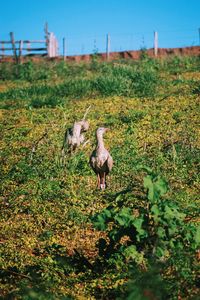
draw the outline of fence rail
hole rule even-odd
[[[129,51],[143,49],[154,49],[154,56],[157,56],[159,48],[177,48],[200,45],[200,28],[197,29],[187,29],[167,31],[160,31],[140,33],[139,32],[123,34],[112,34],[92,36],[88,37],[83,35],[73,36],[68,35],[62,39],[61,44],[60,55],[62,55],[65,61],[67,56],[84,55],[98,53],[105,53],[106,57],[109,61],[110,52],[116,52]],[[21,56],[26,55],[41,54],[50,58],[59,56],[58,48],[58,41],[53,33],[48,31],[48,25],[46,22],[44,30],[45,35],[44,39],[28,40],[30,39],[22,40],[17,40],[15,41],[13,32],[10,33],[10,40],[0,40],[0,57],[9,56],[13,55],[16,61],[20,61]]]
[[[45,39],[31,40],[15,40],[14,37],[14,33],[10,31],[10,40],[0,40],[0,57],[12,56],[11,55],[12,52],[14,57],[16,61],[16,62],[20,62],[22,55],[25,54],[31,55],[37,53],[39,53],[47,56],[51,58],[52,57],[56,57],[59,55],[58,52],[58,42],[54,34],[54,33],[48,31],[48,25],[46,22],[45,27]],[[39,45],[39,44],[43,44],[44,45]],[[8,52],[10,51],[11,53]]]

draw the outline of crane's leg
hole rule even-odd
[[[104,171],[102,175],[104,176],[101,176],[101,180],[100,189],[104,190],[106,186],[105,185],[105,177],[106,175]]]
[[[106,173],[104,171],[104,190],[106,187]]]
[[[100,174],[98,172],[97,177],[97,187],[99,190],[100,186]]]

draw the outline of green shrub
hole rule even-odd
[[[12,63],[2,62],[4,63],[0,63],[0,80],[13,80],[15,79],[15,75],[14,64]]]
[[[155,174],[148,168],[144,168],[148,174],[144,179],[144,188],[147,192],[145,201],[140,204],[142,205],[131,203],[131,199],[125,197],[124,193],[118,195],[116,199],[115,205],[111,205],[101,212],[96,214],[92,219],[95,228],[107,232],[107,239],[100,238],[98,243],[99,255],[104,262],[111,267],[118,268],[129,263],[129,265],[137,268],[143,266],[148,270],[149,266],[153,267],[160,263],[165,262],[164,266],[161,273],[164,274],[170,268],[174,268],[171,273],[178,289],[182,285],[183,289],[191,288],[196,280],[194,258],[195,252],[198,248],[200,244],[199,228],[192,224],[185,221],[186,214],[174,201],[161,198],[168,190],[168,186],[165,180]],[[185,272],[182,272],[184,267]]]
[[[132,77],[133,90],[136,96],[141,97],[152,97],[156,95],[158,84],[159,86],[159,81],[157,73],[154,71],[149,70],[144,72],[136,72]]]
[[[60,96],[63,97],[68,97],[79,98],[86,97],[90,95],[91,95],[92,91],[91,81],[87,79],[73,79],[75,80],[66,81],[65,83],[58,85],[55,89],[55,93]]]
[[[184,71],[195,71],[199,70],[200,62],[200,61],[199,57],[189,56],[174,56],[170,58],[168,58],[163,62],[163,66],[164,70],[170,72],[168,73],[176,75]]]
[[[32,81],[34,79],[35,73],[35,65],[30,61],[25,63],[17,65],[16,66],[17,75],[18,79],[20,79],[30,81]]]
[[[111,95],[134,96],[143,97],[150,97],[155,96],[157,92],[157,88],[160,83],[160,79],[156,70],[152,66],[140,67],[142,66],[136,67],[132,67],[124,65],[119,66],[111,65],[107,65],[102,71],[103,75],[98,77],[97,78],[94,84],[97,91],[102,95],[108,96]]]
[[[29,100],[28,99],[36,95],[39,96],[39,95],[41,96],[56,93],[54,92],[55,88],[47,85],[31,85],[33,86],[22,88],[13,88],[5,92],[0,93],[0,99],[3,100],[7,100],[5,99],[12,100],[21,99],[21,100],[25,99]]]
[[[97,92],[98,93],[103,96],[110,96],[114,95],[123,96],[128,96],[130,93],[130,82],[125,78],[120,76],[116,77],[112,75],[107,75],[109,76],[99,76],[93,83],[94,88]]]

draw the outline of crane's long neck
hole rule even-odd
[[[97,137],[97,148],[102,148],[100,149],[104,148],[103,134],[102,136],[102,134],[98,134]]]
[[[79,137],[80,136],[81,128],[81,124],[78,123],[80,122],[76,122],[74,125],[73,130],[73,136],[75,136]]]

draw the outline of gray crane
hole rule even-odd
[[[111,170],[113,166],[113,160],[110,154],[106,148],[104,147],[103,134],[110,129],[102,127],[101,127],[99,128],[98,128],[96,132],[97,144],[95,149],[92,153],[90,157],[90,165],[94,172],[96,173],[97,177],[97,187],[103,191],[106,187],[106,177],[109,173]]]
[[[87,131],[89,128],[89,122],[84,120],[73,123],[75,124],[73,126],[73,127],[67,130],[65,136],[65,140],[71,152],[72,151],[73,151],[81,145],[84,141],[84,137],[83,132]]]
[[[67,129],[65,133],[62,150],[62,156],[64,156],[66,151],[66,148],[68,148],[69,152],[71,152],[77,149],[84,141],[84,137],[83,132],[87,131],[89,128],[89,122],[86,120],[85,119],[88,112],[91,106],[89,106],[86,111],[82,120],[80,121],[75,121],[72,128]]]

